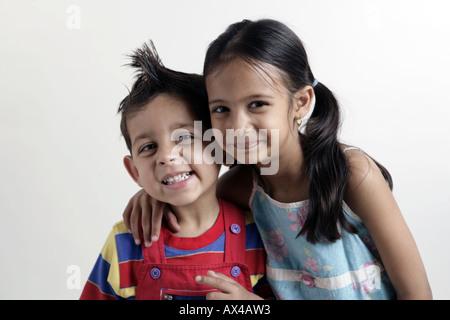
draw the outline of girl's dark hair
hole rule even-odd
[[[129,93],[121,102],[118,111],[122,115],[120,127],[129,151],[131,152],[131,142],[127,126],[127,120],[129,116],[145,107],[149,102],[159,94],[166,93],[177,97],[187,102],[202,122],[202,127],[204,130],[211,128],[210,116],[208,110],[208,103],[205,85],[202,76],[197,74],[189,74],[172,70],[164,67],[151,40],[150,45],[144,44],[130,55],[131,61],[130,66],[136,69],[136,78]]]
[[[340,122],[340,114],[338,102],[331,91],[323,84],[319,82],[314,89],[316,100],[315,109],[307,123],[305,134],[300,134],[300,140],[305,159],[309,185],[309,196],[310,210],[304,226],[300,231],[299,235],[306,234],[307,240],[313,243],[317,242],[322,235],[329,241],[333,242],[341,238],[338,226],[352,233],[357,233],[356,228],[347,221],[343,213],[343,199],[347,183],[349,169],[347,159],[337,138]],[[265,19],[256,21],[245,20],[241,22],[230,25],[226,31],[210,44],[206,55],[204,67],[204,77],[213,72],[215,68],[238,56],[254,66],[262,62],[278,67],[284,79],[286,87],[292,95],[306,85],[312,85],[315,79],[310,67],[305,49],[301,41],[294,32],[282,23],[274,20]],[[392,189],[392,180],[388,171],[375,161],[388,183]]]

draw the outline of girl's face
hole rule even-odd
[[[292,152],[300,149],[299,137],[295,120],[300,116],[295,98],[290,96],[283,84],[280,72],[273,66],[260,62],[256,67],[251,65],[241,58],[236,58],[218,67],[214,72],[206,76],[206,86],[208,94],[212,126],[221,131],[223,139],[216,139],[223,149],[241,163],[250,163],[265,164],[269,160],[277,160],[286,152]],[[245,161],[236,157],[243,153],[246,155]],[[246,135],[245,143],[239,140],[241,134]],[[230,136],[233,131],[236,138]],[[256,157],[256,162],[249,161]],[[262,152],[266,148],[267,152]]]

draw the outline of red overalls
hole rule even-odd
[[[141,300],[204,299],[207,293],[213,291],[218,291],[208,286],[197,284],[194,279],[198,275],[206,275],[207,270],[211,270],[225,274],[238,282],[251,293],[252,289],[248,267],[245,260],[246,238],[246,227],[244,215],[242,210],[225,201],[219,201],[223,213],[225,229],[225,243],[224,262],[213,264],[191,265],[167,264],[164,249],[164,239],[162,231],[158,242],[147,248],[142,245],[143,257],[144,261],[140,273],[136,291],[136,299]]]

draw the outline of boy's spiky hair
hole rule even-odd
[[[145,42],[141,48],[136,49],[130,56],[132,62],[128,65],[136,69],[136,75],[135,80],[129,93],[121,102],[118,111],[122,116],[120,125],[121,131],[130,152],[131,154],[131,141],[127,126],[127,120],[129,116],[141,110],[154,98],[159,94],[164,93],[175,96],[187,102],[201,121],[203,122],[202,129],[209,129],[211,126],[209,113],[207,96],[203,77],[197,74],[189,74],[172,70],[165,67],[162,63],[152,41],[150,41],[148,46]]]

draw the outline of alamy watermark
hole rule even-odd
[[[77,289],[81,289],[81,270],[79,266],[77,265],[69,265],[66,270],[66,272],[68,275],[66,281],[66,285],[67,289],[72,290]]]
[[[260,164],[260,175],[273,175],[277,173],[279,168],[279,129],[273,129],[269,130],[265,129],[256,130],[226,129],[225,138],[219,129],[208,129],[203,133],[201,121],[194,121],[194,141],[187,143],[178,143],[171,151],[171,156],[176,157],[180,154],[191,163],[196,164],[206,163],[207,164],[224,164],[231,165],[236,161],[242,164]],[[172,134],[172,141],[178,141],[181,136],[191,134],[187,129],[181,128],[175,130]],[[210,142],[206,147],[202,146],[204,142]]]
[[[79,6],[75,5],[71,5],[67,7],[66,12],[68,15],[66,22],[66,25],[69,30],[77,30],[81,29],[81,10]]]

